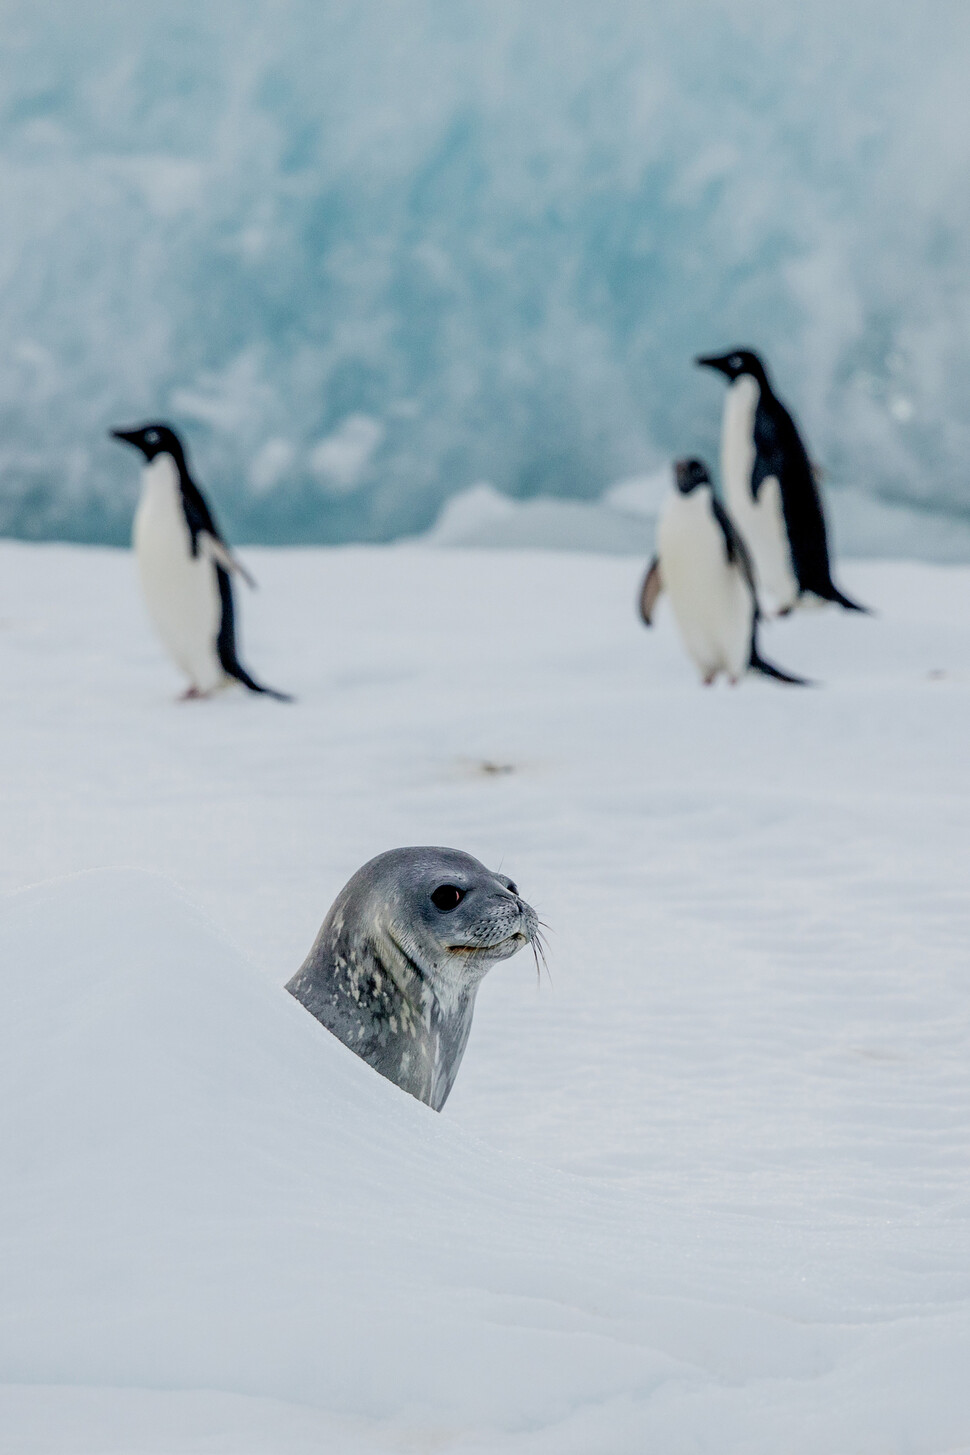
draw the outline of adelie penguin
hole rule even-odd
[[[133,545],[147,607],[155,628],[172,659],[190,681],[185,698],[204,697],[235,680],[253,692],[290,702],[291,698],[257,682],[239,662],[236,647],[231,575],[238,574],[251,585],[256,584],[222,539],[204,498],[191,476],[181,442],[173,430],[160,422],[131,429],[110,431],[111,436],[135,447],[143,455],[142,488],[133,526]]]
[[[848,610],[868,610],[845,596],[832,581],[824,514],[814,470],[791,414],[773,392],[762,360],[751,350],[740,348],[723,355],[699,356],[695,363],[721,372],[729,382],[722,424],[721,469],[728,509],[752,556],[762,604],[783,615],[809,596],[836,603]]]
[[[723,671],[733,684],[750,670],[792,685],[808,685],[803,678],[794,677],[765,661],[759,653],[757,637],[759,610],[755,582],[747,549],[724,509],[713,494],[709,474],[701,460],[687,458],[674,464],[675,489],[666,501],[658,521],[657,554],[649,568],[641,589],[640,610],[643,621],[651,626],[657,598],[666,588],[685,648],[708,686]]]

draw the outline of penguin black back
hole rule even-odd
[[[811,592],[823,599],[835,602],[850,610],[863,611],[867,610],[843,595],[832,581],[827,531],[816,475],[794,420],[785,406],[768,386],[762,388],[755,416],[754,437],[757,453],[750,486],[756,499],[762,481],[773,475],[779,480],[782,506],[795,575],[801,592]]]
[[[640,611],[644,624],[651,626],[655,604],[663,591],[668,591],[682,641],[706,685],[711,685],[722,671],[733,684],[747,671],[754,670],[782,682],[800,685],[804,682],[763,660],[758,649],[759,606],[752,563],[745,541],[714,494],[710,474],[702,461],[692,458],[674,462],[674,490],[665,503],[658,518],[657,551],[641,586]]]
[[[135,543],[149,608],[163,641],[191,681],[190,696],[205,696],[229,676],[251,690],[286,702],[291,698],[257,682],[240,663],[236,644],[234,603],[230,573],[237,573],[254,584],[223,538],[206,501],[191,475],[182,443],[174,430],[160,421],[132,429],[111,431],[112,436],[132,445],[144,455],[145,467],[142,501],[136,514]],[[143,512],[146,493],[152,504]]]
[[[799,593],[810,593],[854,611],[868,610],[845,596],[832,581],[826,523],[815,472],[792,415],[773,390],[762,360],[752,349],[738,348],[723,355],[698,357],[697,364],[722,372],[731,383],[745,375],[753,379],[759,388],[753,423],[754,459],[750,482],[750,496],[757,503],[763,482],[774,477],[778,482],[787,543]]]

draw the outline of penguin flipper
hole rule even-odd
[[[712,512],[724,538],[727,564],[737,566],[752,595],[752,599],[757,603],[757,590],[753,562],[743,538],[720,501],[712,496],[711,503]]]
[[[663,583],[661,575],[659,556],[655,556],[650,564],[642,585],[639,601],[639,609],[642,620],[648,626],[652,626],[652,615],[657,601],[663,590]]]
[[[233,554],[225,543],[217,536],[208,531],[200,531],[199,535],[203,542],[204,548],[212,561],[220,566],[229,574],[239,574],[251,589],[257,589],[257,583],[249,571]]]
[[[793,422],[779,401],[773,401],[778,417],[766,407],[764,399],[760,398],[755,414],[754,431],[755,458],[753,463],[750,490],[752,499],[757,502],[765,480],[774,477],[781,480],[785,467],[785,434],[794,434],[798,449],[802,447]],[[785,421],[790,427],[789,431],[784,429]],[[789,450],[793,444],[789,438]]]
[[[753,641],[749,666],[749,670],[753,671],[777,681],[791,685],[811,686],[816,685],[809,680],[787,673],[761,658],[755,643]]]

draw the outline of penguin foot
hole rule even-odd
[[[204,698],[208,695],[194,685],[190,685],[176,700],[182,702],[194,700],[200,700]]]

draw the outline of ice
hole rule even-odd
[[[735,690],[700,688],[663,606],[651,633],[634,616],[641,560],[606,555],[400,546],[246,553],[262,588],[239,603],[246,660],[300,695],[288,708],[234,691],[208,703],[176,704],[180,684],[139,615],[133,561],[123,551],[0,544],[0,760],[4,765],[0,882],[0,1448],[27,1455],[302,1455],[314,1451],[578,1455],[954,1452],[970,1449],[970,1017],[967,1010],[967,714],[970,691],[970,569],[840,561],[845,588],[877,608],[872,619],[821,609],[766,627],[765,650],[825,685],[802,692],[751,679]],[[383,847],[450,843],[513,875],[551,928],[550,981],[521,954],[487,976],[456,1089],[439,1117],[358,1063],[283,991],[346,877]]]
[[[314,446],[310,454],[311,470],[331,492],[339,494],[353,492],[362,482],[362,477],[384,436],[384,428],[379,422],[363,414],[352,414],[342,421],[332,434]]]
[[[646,554],[654,537],[654,522],[641,520],[637,513],[613,509],[609,500],[603,503],[564,501],[546,497],[523,502],[510,500],[484,481],[448,500],[433,528],[423,538],[431,546],[592,551],[610,554]]]
[[[231,536],[270,543],[399,538],[431,529],[444,501],[486,480],[510,498],[596,502],[609,486],[694,451],[714,460],[722,385],[691,367],[694,353],[749,342],[762,348],[833,487],[913,512],[909,554],[951,559],[950,525],[967,539],[970,369],[966,173],[970,133],[962,124],[970,16],[960,0],[935,0],[929,22],[918,6],[875,0],[699,0],[695,3],[567,0],[362,0],[322,5],[313,0],[174,0],[162,8],[142,0],[7,0],[0,14],[0,325],[0,529],[9,534],[122,543],[129,530],[134,463],[104,438],[107,427],[162,416],[180,427]]]
[[[629,478],[609,487],[598,502],[566,501],[547,496],[525,501],[515,501],[483,481],[448,499],[423,541],[432,546],[564,550],[645,557],[652,553],[659,511],[672,486],[672,470],[668,465],[648,475]],[[915,540],[929,559],[957,564],[970,558],[970,523],[879,500],[859,490],[823,490],[832,556],[841,551],[877,559],[901,560],[911,557]]]

